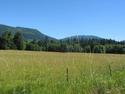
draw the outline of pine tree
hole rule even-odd
[[[19,50],[24,50],[25,44],[24,46],[24,41],[22,36],[21,33],[17,32],[14,36],[13,40],[15,45],[17,46],[15,47]]]

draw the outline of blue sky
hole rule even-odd
[[[42,32],[43,33],[51,36],[57,38],[63,38],[68,36],[77,35],[94,35],[106,38],[110,38],[118,40],[125,40],[125,0],[0,0],[0,23],[3,24],[14,26],[20,26],[25,27],[36,28]]]

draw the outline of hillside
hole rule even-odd
[[[10,49],[23,50],[40,51],[46,51],[63,52],[83,52],[90,53],[92,51],[94,53],[108,53],[121,54],[125,54],[125,42],[123,41],[117,41],[109,39],[106,39],[95,36],[89,35],[90,36],[83,35],[73,36],[61,39],[56,40],[58,39],[53,38],[41,33],[41,32],[36,29],[20,27],[15,27],[3,25],[0,25],[0,49],[6,50]],[[14,37],[12,37],[8,34],[10,33],[6,33],[6,37],[3,37],[2,34],[7,31],[10,32],[14,35]],[[15,37],[16,33],[17,34],[16,32],[20,32],[23,36],[23,38],[19,37],[19,35]],[[27,40],[29,41],[24,41]],[[34,41],[35,40],[37,41]]]
[[[38,40],[42,40],[46,38],[46,37],[51,40],[55,40],[55,38],[53,38],[40,32],[39,30],[31,28],[19,27],[14,27],[1,24],[0,25],[0,37],[4,32],[8,31],[12,33],[12,34],[16,34],[14,33],[19,32],[23,35],[24,39],[29,40],[35,40],[33,39]],[[77,35],[79,36],[75,36],[67,37],[59,40],[75,39],[78,39],[76,40],[81,39],[101,39],[101,38],[96,36],[90,35]]]
[[[45,39],[46,36],[49,40],[50,39],[55,40],[55,38],[53,38],[40,32],[39,30],[31,28],[19,27],[14,27],[1,24],[0,25],[0,37],[4,32],[8,31],[12,33],[12,34],[16,34],[14,33],[19,32],[23,35],[24,39],[29,40],[35,40],[33,39],[37,40],[40,40]],[[75,39],[102,39],[100,37],[91,35],[77,35],[79,36],[75,36],[67,37],[59,40]]]
[[[67,37],[61,40],[70,40],[68,39],[73,40],[82,40],[95,39],[104,39],[97,36],[89,35],[78,35],[76,36]]]
[[[51,37],[41,33],[41,32],[36,29],[29,28],[19,27],[14,27],[0,24],[0,37],[4,32],[8,31],[12,33],[12,34],[16,34],[14,33],[19,32],[23,35],[24,39],[29,40],[35,40],[33,39],[37,40],[40,40],[45,39],[46,36],[48,39],[55,39]]]

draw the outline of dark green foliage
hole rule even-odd
[[[0,44],[0,49],[16,49],[16,47],[14,43],[13,42],[13,37],[11,33],[9,32],[5,32],[2,36],[1,38],[0,36],[0,42],[1,46]]]
[[[125,45],[118,44],[120,45],[116,44],[118,45],[110,45],[106,46],[106,53],[111,53],[120,54],[124,54],[125,52]]]
[[[18,27],[13,27],[2,25],[0,25],[0,36],[1,34],[0,41],[0,49],[6,49],[4,50],[11,49],[25,50],[38,51],[46,51],[63,52],[77,52],[94,53],[108,53],[121,54],[125,54],[125,41],[118,42],[118,41],[113,40],[109,39],[105,39],[94,36],[75,36],[59,40],[52,38],[40,33],[38,30],[34,29]]]
[[[66,43],[62,41],[60,41],[60,50],[61,52],[65,52],[69,49],[66,48],[68,48]]]
[[[85,46],[83,51],[86,53],[91,53],[91,49],[90,45],[86,46]]]
[[[105,47],[102,45],[98,45],[94,46],[94,53],[105,53]]]
[[[125,54],[125,43],[123,42],[119,42],[109,39],[111,40],[103,39],[82,39],[81,37],[81,39],[77,37],[78,38],[74,39],[69,38],[71,39],[61,40],[52,40],[47,37],[43,38],[45,39],[39,40],[34,40],[30,41],[24,40],[24,39],[21,33],[18,32],[14,34],[14,36],[10,33],[12,32],[5,32],[5,34],[4,32],[0,38],[0,49],[6,49],[4,50],[11,49],[25,50],[38,51],[46,51],[63,52],[77,52],[94,53],[108,53],[121,54]]]
[[[68,51],[73,52],[79,52],[94,53],[109,53],[120,54],[124,54],[125,52],[125,42],[122,41],[120,42],[114,40],[108,39],[97,38],[95,37],[94,39],[94,36],[92,40],[92,38],[88,39],[87,37],[87,39],[79,37],[74,37],[72,38],[67,38],[63,40],[62,41],[67,45],[68,49],[69,47],[73,49],[72,50],[68,50]],[[78,47],[80,50],[76,50],[76,48],[78,49]],[[79,45],[79,47],[77,46]]]
[[[76,52],[82,52],[83,50],[83,48],[79,45],[81,44],[74,44],[73,49],[74,47],[73,51]]]
[[[24,47],[24,41],[22,36],[21,33],[17,32],[14,36],[13,40],[15,45],[17,46],[15,47],[19,50],[24,50],[25,45]]]
[[[26,50],[37,51],[42,51],[42,47],[37,44],[39,43],[35,40],[32,41],[28,43],[27,42],[26,49]]]

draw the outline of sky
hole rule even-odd
[[[13,26],[27,27],[31,28],[35,28],[42,32],[43,33],[56,38],[59,39],[70,36],[75,35],[94,35],[105,38],[109,38],[117,40],[125,40],[125,0],[0,0],[0,24],[3,24]]]

